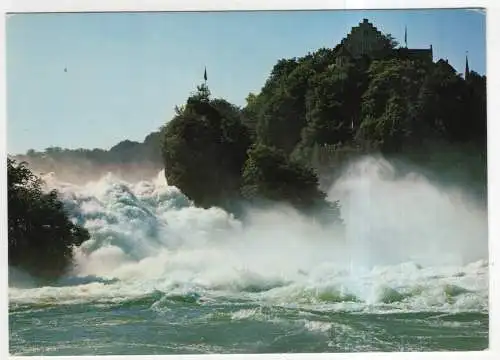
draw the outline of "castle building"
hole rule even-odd
[[[371,59],[377,59],[392,56],[404,58],[416,59],[433,62],[433,50],[431,45],[429,49],[409,49],[406,47],[401,47],[393,50],[389,39],[385,36],[371,23],[366,19],[363,20],[358,26],[352,28],[350,33],[342,40],[336,49],[336,64],[340,66],[348,62],[350,58],[357,59],[366,56]],[[405,43],[407,33],[405,31]]]

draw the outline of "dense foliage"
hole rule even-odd
[[[208,99],[209,91],[206,87],[190,98],[186,106],[165,128],[163,157],[169,183],[177,186],[202,206],[221,205],[221,198],[239,196],[243,198],[287,202],[300,209],[316,206],[326,200],[324,194],[318,190],[318,176],[332,175],[346,161],[357,155],[378,152],[388,157],[403,157],[416,165],[439,170],[442,175],[457,176],[456,163],[462,166],[463,174],[474,173],[470,182],[486,189],[486,78],[472,71],[464,77],[443,60],[436,62],[419,55],[414,56],[404,48],[396,49],[397,43],[387,35],[387,46],[379,53],[354,59],[340,50],[340,45],[332,49],[321,49],[300,58],[282,59],[276,63],[259,94],[248,94],[246,106],[242,109],[226,104],[231,109],[230,116]],[[232,118],[241,140],[240,146],[228,140],[225,129],[228,117]]]
[[[322,223],[331,224],[339,222],[340,218],[340,211],[338,202],[330,202],[326,200],[326,194],[319,189],[318,177],[312,169],[288,158],[283,150],[261,144],[255,144],[248,152],[248,158],[243,168],[241,194],[246,199],[255,204],[264,205],[280,202],[285,202],[299,210],[304,214],[312,216]]]
[[[13,159],[8,159],[8,253],[9,265],[20,267],[35,276],[42,278],[53,278],[63,274],[72,263],[73,247],[79,245],[90,237],[86,229],[71,222],[64,210],[63,205],[59,200],[56,190],[46,193],[42,192],[42,182],[23,163],[17,164]]]
[[[186,105],[181,109],[177,109],[177,115],[166,125],[163,152],[166,177],[169,184],[177,186],[199,206],[206,207],[215,205],[224,206],[229,202],[238,198],[240,186],[242,165],[246,158],[246,152],[251,142],[247,127],[242,124],[240,110],[224,100],[218,99],[210,100],[210,91],[203,85],[198,88],[198,92],[189,98]]]
[[[320,176],[330,175],[355,154],[380,152],[387,157],[403,157],[419,166],[431,167],[447,177],[457,176],[456,161],[461,158],[462,171],[461,178],[469,177],[469,173],[473,173],[475,178],[473,183],[480,186],[484,196],[486,189],[486,77],[471,71],[467,76],[460,74],[444,60],[434,61],[418,58],[413,58],[403,51],[395,51],[378,58],[363,57],[358,59],[349,58],[340,64],[335,61],[337,50],[321,49],[300,59],[279,60],[260,93],[252,95],[245,111],[254,118],[247,124],[254,124],[257,136],[255,141],[279,148],[296,160],[315,169]]]
[[[303,166],[296,162],[288,160],[284,151],[271,147],[265,145],[259,144],[249,150],[248,157],[243,170],[243,180],[242,193],[245,198],[250,199],[257,199],[261,198],[270,200],[279,201],[285,199],[299,208],[307,208],[312,206],[316,203],[323,201],[324,195],[318,188],[318,180],[314,172],[309,168]]]
[[[296,162],[290,160],[285,152],[274,147],[265,145],[261,142],[251,146],[256,134],[249,130],[248,120],[252,118],[249,114],[221,99],[210,99],[210,90],[203,84],[188,100],[185,106],[177,109],[177,115],[166,125],[163,150],[166,177],[169,184],[177,186],[200,207],[220,206],[231,210],[234,203],[243,200],[258,204],[271,201],[278,202],[284,201],[304,211],[310,211],[314,208],[329,206],[325,203],[325,194],[318,190],[318,178],[312,170]]]

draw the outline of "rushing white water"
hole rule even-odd
[[[60,286],[33,288],[11,270],[13,280],[9,292],[10,301],[20,303],[37,303],[114,302],[141,297],[158,291],[167,294],[200,294],[206,302],[222,297],[294,306],[373,312],[398,311],[488,311],[487,220],[486,211],[469,202],[458,190],[441,190],[417,174],[396,179],[392,166],[383,160],[368,158],[352,165],[328,192],[330,199],[340,199],[346,231],[331,227],[318,225],[286,207],[263,211],[253,210],[244,224],[221,209],[197,209],[176,187],[166,185],[163,172],[154,180],[131,184],[109,175],[97,181],[81,185],[62,183],[52,174],[45,177],[48,188],[58,188],[74,218],[88,228],[93,237],[75,250],[76,264],[72,273],[62,280]],[[249,315],[243,312],[233,315],[241,318]]]

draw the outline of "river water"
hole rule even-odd
[[[14,355],[76,355],[321,352],[479,350],[488,348],[488,286],[487,221],[486,210],[472,202],[460,189],[440,188],[415,173],[398,179],[393,168],[385,161],[369,158],[352,165],[327,193],[331,198],[340,200],[345,228],[316,224],[284,206],[265,210],[251,209],[243,222],[220,209],[197,209],[177,188],[167,185],[163,173],[149,181],[128,183],[112,175],[81,185],[61,182],[54,174],[45,175],[47,186],[59,190],[69,212],[90,230],[92,238],[75,250],[75,266],[71,273],[51,286],[40,287],[18,269],[9,269],[9,311],[10,353]]]

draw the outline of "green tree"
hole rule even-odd
[[[330,203],[325,200],[325,194],[318,187],[318,178],[313,171],[297,162],[289,160],[285,152],[275,148],[260,144],[254,146],[249,150],[248,157],[243,170],[242,193],[243,197],[251,201],[278,202],[288,203],[306,214],[315,214],[327,211],[329,215],[328,223],[339,221],[340,217],[338,203]]]
[[[487,111],[486,80],[486,76],[482,76],[472,70],[466,80],[467,90],[467,112],[465,115],[467,119],[467,126],[469,130],[469,134],[472,139],[482,144],[486,144],[487,128]]]
[[[297,63],[294,59],[293,67],[286,62],[282,65],[287,71],[283,70],[274,75],[268,81],[265,88],[262,93],[263,99],[261,100],[262,108],[258,113],[257,128],[257,136],[258,142],[284,150],[287,154],[291,153],[301,138],[301,132],[306,123],[306,110],[305,101],[309,80],[315,73],[311,61],[303,60]],[[271,85],[275,87],[270,88]]]
[[[252,137],[252,141],[256,139],[257,120],[259,115],[260,101],[262,97],[250,92],[246,99],[246,106],[242,109],[241,113],[242,117],[242,121],[248,128]]]
[[[280,86],[282,82],[299,64],[296,58],[290,59],[280,59],[274,66],[269,77],[268,78],[262,90],[263,93],[273,92],[273,90]]]
[[[427,75],[419,94],[418,103],[418,109],[419,117],[423,123],[435,130],[438,136],[449,141],[463,141],[468,139],[470,127],[467,120],[470,115],[468,108],[466,83],[447,62],[440,59],[432,68]]]
[[[199,91],[189,98],[183,111],[175,116],[166,126],[164,132],[163,155],[166,177],[169,184],[176,186],[199,206],[205,207],[218,206],[227,208],[232,200],[239,197],[241,170],[246,158],[246,152],[251,142],[248,129],[241,121],[241,113],[238,108],[224,100],[220,99],[209,100],[207,88],[199,87]]]
[[[344,68],[333,67],[311,79],[311,87],[307,97],[307,124],[302,133],[302,141],[305,146],[311,146],[315,143],[324,144],[334,144],[347,141],[351,136],[351,124],[354,115],[349,111],[347,97],[347,93],[352,96],[355,95],[350,91],[353,85],[349,84],[348,70]]]
[[[403,140],[410,136],[410,130],[406,123],[406,116],[404,108],[404,101],[400,96],[394,95],[388,100],[384,113],[380,116],[378,118],[370,117],[365,118],[361,128],[364,133],[369,135],[370,142],[383,152],[388,153],[400,151],[402,150]]]
[[[385,40],[387,44],[386,47],[389,49],[394,49],[398,47],[399,46],[399,42],[391,35],[393,34],[386,34],[382,36],[384,37],[384,41]]]
[[[35,276],[48,279],[60,276],[72,265],[73,253],[73,248],[80,245],[90,237],[87,230],[71,221],[64,209],[63,205],[58,199],[58,193],[54,190],[48,193],[42,191],[42,181],[29,170],[24,163],[17,164],[14,160],[8,158],[8,253],[9,265],[20,267]]]
[[[331,65],[311,78],[309,84],[309,88],[306,98],[306,105],[307,111],[306,116],[307,124],[302,130],[300,142],[295,149],[292,155],[294,159],[305,161],[305,164],[310,164],[312,154],[311,150],[315,146],[321,146],[346,144],[352,141],[354,128],[359,122],[361,101],[361,97],[367,85],[366,75],[367,65],[362,58],[358,61],[352,61],[341,66]],[[314,167],[317,168],[318,161],[314,159]]]
[[[369,83],[368,87],[362,98],[361,115],[363,120],[357,135],[357,140],[363,142],[368,146],[372,146],[387,153],[401,151],[403,144],[412,141],[412,135],[418,134],[421,126],[416,117],[416,105],[420,89],[425,78],[426,70],[422,62],[407,60],[391,59],[382,61],[374,61],[368,70]]]

